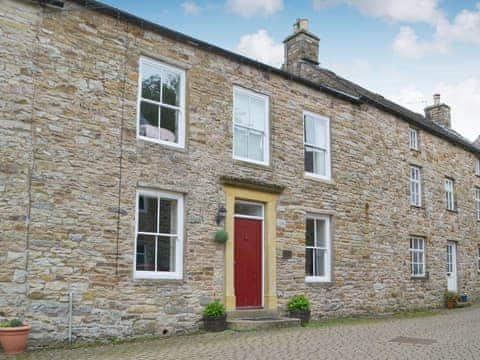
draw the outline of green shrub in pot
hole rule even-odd
[[[301,320],[301,324],[303,325],[307,324],[310,320],[310,304],[308,300],[305,295],[295,295],[291,297],[287,303],[287,309],[289,316],[293,318],[297,318]]]
[[[203,318],[205,330],[210,331],[222,331],[226,330],[227,325],[226,320],[226,311],[224,305],[217,300],[208,304],[205,308],[203,312]]]

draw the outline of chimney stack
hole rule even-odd
[[[300,75],[301,69],[300,69],[302,62],[316,66],[320,63],[318,62],[319,50],[319,38],[308,31],[308,27],[309,23],[308,19],[298,18],[293,27],[293,33],[284,40],[284,52],[285,50],[283,69],[296,75]]]
[[[434,103],[430,106],[425,109],[425,116],[427,119],[447,128],[451,128],[451,112],[449,106],[441,102],[440,94],[435,94],[433,97]]]

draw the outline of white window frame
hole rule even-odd
[[[480,245],[478,245],[477,248],[477,270],[480,274]]]
[[[480,221],[480,187],[475,187],[475,195],[476,213],[476,217],[477,221]]]
[[[168,279],[181,280],[183,277],[183,259],[184,225],[184,200],[182,194],[162,191],[157,191],[140,189],[137,190],[136,201],[135,232],[134,250],[133,267],[134,279]],[[136,270],[137,250],[137,239],[139,234],[158,236],[173,236],[170,234],[140,232],[138,231],[139,211],[139,199],[141,195],[152,197],[156,197],[158,202],[162,199],[169,199],[177,201],[177,238],[175,250],[175,272],[155,271],[142,271]],[[160,216],[159,212],[156,216]],[[158,257],[156,253],[154,257]]]
[[[480,177],[480,158],[477,158],[475,162],[475,175]]]
[[[317,234],[316,230],[317,226],[317,220],[325,220],[326,244],[325,248],[306,246],[305,245],[305,249],[309,248],[316,249],[320,248],[326,251],[325,268],[325,276],[305,276],[305,281],[309,283],[320,282],[331,282],[331,268],[332,248],[331,241],[332,243],[331,234],[331,216],[325,215],[311,214],[307,214],[305,221],[305,227],[307,219],[314,220],[314,229],[315,243]]]
[[[139,62],[139,68],[137,102],[137,138],[146,141],[181,149],[185,148],[185,92],[186,80],[185,71],[183,70],[149,58],[141,56]],[[177,110],[179,111],[178,126],[178,142],[172,142],[140,135],[140,118],[141,100],[158,106]],[[164,70],[178,74],[180,77],[180,102],[178,107],[171,105],[162,103],[163,99],[162,98],[163,86],[161,86],[160,100],[159,102],[149,99],[142,99],[142,69],[144,64],[156,68],[160,71]],[[159,132],[161,128],[160,119],[160,111],[159,114]]]
[[[409,240],[410,240],[410,245],[409,243],[410,251],[410,267],[411,277],[425,277],[426,275],[425,249],[425,244],[426,242],[424,237],[415,236],[411,236]],[[414,269],[414,265],[421,265],[419,264],[423,265],[423,272],[421,273],[415,274]],[[421,262],[414,262],[414,253],[421,254]],[[421,242],[422,246],[412,247],[412,246],[416,240],[418,244],[419,243]]]
[[[449,210],[454,211],[455,209],[454,185],[454,180],[446,177],[445,182],[445,201],[446,209]]]
[[[410,165],[410,203],[412,206],[421,207],[422,205],[422,185],[421,168],[414,165]]]
[[[244,88],[239,86],[233,86],[233,96],[232,119],[232,126],[233,137],[232,148],[232,153],[233,159],[255,164],[267,166],[270,164],[270,124],[269,117],[270,111],[269,96],[264,94],[258,93]],[[265,110],[264,119],[265,123],[264,140],[264,147],[263,152],[264,161],[259,161],[251,159],[247,157],[237,156],[235,153],[235,127],[237,126],[235,120],[235,112],[236,96],[235,96],[237,92],[242,93],[250,97],[255,97],[264,101],[265,105]],[[258,132],[260,131],[243,125],[238,125],[238,126],[248,130],[253,130]]]
[[[326,174],[322,175],[311,172],[304,171],[304,175],[308,177],[312,177],[324,180],[331,180],[331,154],[330,131],[330,119],[331,118],[307,111],[303,111],[302,122],[303,120],[303,125],[304,161],[304,169],[305,167],[305,149],[307,146],[316,149],[320,150],[325,151],[325,160]],[[326,148],[322,148],[316,145],[310,144],[306,142],[306,138],[305,133],[306,129],[305,124],[305,119],[307,115],[314,118],[317,120],[326,122]]]
[[[409,133],[409,141],[410,149],[412,150],[419,151],[419,132],[418,130],[414,128],[410,128]]]

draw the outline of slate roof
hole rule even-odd
[[[180,42],[188,44],[256,68],[269,73],[275,74],[304,85],[356,104],[366,103],[376,107],[386,112],[394,115],[422,129],[442,138],[475,154],[480,156],[480,149],[468,140],[453,130],[439,125],[426,119],[423,115],[414,112],[360,86],[326,69],[318,68],[318,73],[321,77],[321,81],[312,81],[232,52],[146,20],[119,9],[95,0],[71,0],[78,4],[91,9],[137,25],[143,28],[156,32]]]

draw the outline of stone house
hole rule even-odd
[[[22,318],[33,325],[32,344],[40,345],[66,341],[68,330],[68,297],[73,296],[72,338],[76,340],[187,332],[199,328],[203,305],[219,298],[230,311],[249,308],[283,311],[290,295],[305,293],[311,301],[313,318],[336,317],[442,306],[444,290],[466,291],[474,301],[480,294],[480,149],[450,128],[450,108],[437,97],[422,117],[321,67],[318,62],[319,38],[309,32],[306,20],[298,20],[293,33],[285,41],[285,63],[281,71],[90,0],[45,1],[1,0],[0,26],[0,316]],[[224,245],[213,242],[214,233],[224,226],[230,237]]]

